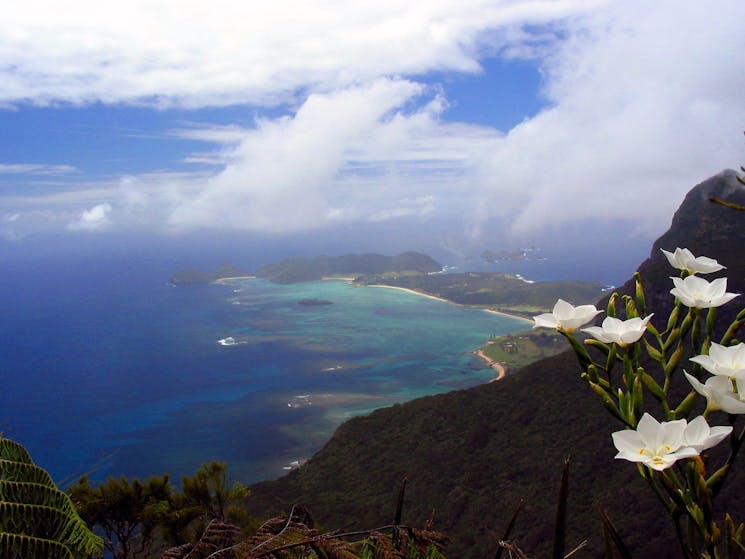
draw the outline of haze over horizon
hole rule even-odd
[[[488,248],[572,244],[587,250],[621,247],[632,266],[666,227],[687,190],[707,177],[745,162],[742,133],[745,116],[744,4],[739,1],[689,2],[500,0],[459,2],[274,2],[269,5],[232,2],[119,2],[106,5],[74,0],[61,11],[52,2],[32,0],[10,9],[0,23],[0,247],[17,252],[36,250],[43,239],[72,248],[111,239],[169,240],[244,238],[325,251],[430,249],[456,259]]]

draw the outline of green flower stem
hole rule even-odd
[[[608,381],[612,383],[612,371],[616,363],[618,357],[616,344],[611,344],[608,352],[608,356],[606,362],[606,366],[605,368],[608,379]]]
[[[606,315],[610,317],[616,317],[616,309],[615,305],[619,295],[617,292],[613,292],[609,298],[608,303],[606,310]]]
[[[564,332],[563,330],[558,330],[569,342],[580,362],[580,365],[583,370],[589,366],[595,364],[586,349],[574,337],[571,333]]]
[[[623,298],[626,310],[626,317],[629,318],[638,317],[639,313],[636,306],[634,301],[630,295],[624,295]]]
[[[641,280],[641,276],[638,271],[634,273],[635,285],[635,292],[636,306],[643,317],[646,313],[646,306],[645,297]]]
[[[665,331],[661,335],[669,335],[677,325],[680,317],[680,311],[683,306],[681,302],[676,299],[674,307],[669,316]]]
[[[669,419],[677,419],[686,418],[691,411],[698,397],[698,393],[693,389],[681,402],[676,409],[669,413]]]
[[[694,352],[702,353],[698,351],[701,347],[701,336],[702,316],[701,309],[695,308],[693,314],[694,317],[693,324],[691,331],[691,339]]]
[[[669,515],[672,516],[680,513],[679,507],[663,492],[654,478],[653,471],[640,463],[637,463],[638,470],[643,478],[648,484],[666,510]]]
[[[676,327],[669,333],[667,339],[665,339],[660,351],[664,354],[666,354],[672,346],[673,347],[681,338],[681,331],[682,331],[680,327]]]
[[[722,338],[720,342],[721,345],[729,345],[731,341],[735,338],[738,330],[745,325],[745,309],[743,309],[736,317],[734,321],[730,325]]]
[[[624,353],[623,360],[623,367],[624,371],[623,376],[626,387],[630,390],[633,388],[633,384],[635,376],[635,363],[632,355],[628,347],[627,347]]]
[[[635,425],[630,423],[623,414],[620,407],[600,384],[588,380],[588,383],[593,391],[597,394],[605,408],[616,418],[630,428],[634,429]],[[623,398],[619,397],[619,404],[621,404]]]
[[[682,322],[679,329],[679,335],[681,339],[685,337],[688,333],[691,328],[693,321],[694,309],[689,309],[689,310]]]
[[[656,362],[664,366],[664,364],[666,361],[664,352],[656,348],[647,340],[643,338],[644,345],[648,356]]]
[[[699,541],[701,539],[710,543],[711,539],[703,519],[703,513],[698,505],[692,498],[690,490],[681,484],[680,480],[673,469],[668,469],[658,473],[670,501],[675,504],[675,508],[667,507],[668,513],[674,521],[676,526],[676,534],[686,557],[695,557],[691,550],[700,548]],[[680,525],[680,518],[685,513],[686,523],[686,529],[685,534]]]
[[[706,320],[706,331],[705,338],[703,344],[701,348],[701,353],[708,353],[708,349],[710,345],[712,336],[716,321],[716,310],[715,306],[708,309]]]

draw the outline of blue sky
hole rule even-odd
[[[738,168],[745,158],[742,134],[745,124],[744,4],[738,0],[709,2],[561,0],[322,2],[147,1],[101,4],[72,0],[62,12],[50,1],[30,0],[14,8],[0,23],[0,243],[20,244],[47,234],[75,242],[94,235],[260,235],[333,238],[333,231],[406,231],[404,242],[426,237],[452,254],[566,238],[623,242],[630,237],[646,242],[665,230],[675,209],[691,186],[725,168]]]

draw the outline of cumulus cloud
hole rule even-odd
[[[722,169],[742,161],[741,127],[745,119],[745,63],[732,53],[745,52],[745,36],[737,24],[745,10],[739,1],[721,1],[716,6],[690,5],[684,10],[672,2],[627,1],[608,4],[557,23],[553,50],[541,54],[548,108],[503,134],[494,129],[444,122],[447,99],[413,81],[382,79],[369,86],[358,86],[310,96],[294,115],[259,122],[255,130],[228,130],[231,141],[244,134],[235,150],[222,151],[226,168],[197,195],[183,202],[171,217],[171,224],[183,226],[217,224],[235,228],[279,231],[311,229],[340,221],[376,221],[408,216],[416,219],[462,215],[476,236],[484,225],[498,221],[517,238],[578,223],[620,223],[646,237],[661,233],[688,188]],[[413,200],[428,200],[421,212]]]
[[[102,203],[82,212],[76,220],[72,221],[68,224],[68,229],[75,231],[99,231],[107,228],[110,224],[110,220],[109,215],[112,210],[112,206],[107,203]]]
[[[399,220],[467,220],[474,235],[496,221],[516,237],[563,230],[575,224],[622,223],[648,237],[662,231],[687,190],[701,179],[743,162],[742,129],[745,118],[745,34],[741,29],[745,8],[741,0],[718,0],[712,3],[628,0],[587,1],[489,0],[413,2],[408,1],[315,3],[280,0],[261,7],[230,1],[176,3],[135,1],[113,5],[105,12],[79,0],[60,11],[49,2],[30,0],[11,10],[0,22],[0,104],[120,103],[197,108],[239,103],[281,107],[282,116],[261,116],[251,125],[186,125],[170,132],[171,137],[205,142],[208,148],[188,155],[183,162],[213,166],[211,173],[154,173],[128,177],[93,201],[88,195],[76,208],[91,208],[70,222],[70,227],[91,230],[110,225],[113,203],[118,221],[164,223],[175,229],[215,227],[285,233],[359,222],[378,223]],[[546,108],[508,131],[447,121],[448,99],[429,81],[434,71],[478,72],[484,56],[530,59],[541,68]],[[28,167],[7,165],[0,172],[40,173]],[[502,103],[497,89],[491,102]]]
[[[169,221],[172,227],[228,227],[237,229],[285,232],[311,229],[342,221],[379,221],[409,215],[425,216],[434,210],[434,195],[453,199],[464,174],[471,167],[474,154],[482,151],[484,138],[496,134],[474,126],[444,126],[437,119],[443,107],[436,95],[426,104],[410,113],[406,109],[408,104],[425,93],[422,86],[410,81],[381,79],[367,86],[352,87],[327,94],[312,94],[293,116],[259,121],[255,129],[245,131],[243,138],[234,149],[224,152],[225,168],[193,196],[185,198],[172,213]]]
[[[513,233],[520,235],[539,228],[557,228],[582,221],[623,221],[631,223],[643,234],[657,234],[666,228],[672,214],[689,188],[724,168],[736,166],[743,158],[742,129],[745,118],[745,61],[735,53],[745,52],[745,37],[738,23],[745,14],[743,3],[722,1],[710,4],[631,1],[611,4],[608,8],[574,19],[566,24],[567,38],[543,64],[551,107],[508,132],[482,166],[481,192],[491,203],[485,205],[480,220],[499,218],[508,222]]]
[[[54,0],[28,0],[7,11],[0,23],[0,104],[23,102],[46,104],[62,101],[79,104],[93,102],[195,107],[251,103],[266,106],[295,100],[298,91],[327,91],[384,76],[421,74],[434,69],[473,72],[479,69],[477,55],[484,48],[497,49],[516,37],[509,30],[579,13],[598,3],[586,0],[482,0],[414,2],[399,0],[373,2],[278,0],[263,3],[214,0],[209,3],[195,0],[165,1],[136,0],[109,2],[103,11],[99,3],[86,0],[71,0],[62,11]]]

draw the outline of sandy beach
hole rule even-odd
[[[487,365],[495,370],[498,374],[488,382],[495,382],[503,379],[506,375],[506,369],[503,364],[486,356],[482,350],[480,349],[473,351],[474,355],[485,361]],[[366,287],[373,287],[395,289],[431,299],[445,302],[453,304],[459,304],[444,298],[432,295],[412,289],[402,287],[376,284],[374,285],[366,285]],[[490,313],[497,315],[521,320],[532,326],[533,320],[525,317],[491,309],[480,307],[471,307]]]
[[[498,315],[516,319],[521,320],[531,325],[531,329],[534,323],[533,319],[524,317],[519,315],[496,310],[487,308],[477,307],[486,312]]]
[[[385,288],[389,289],[393,289],[406,292],[424,297],[431,299],[454,304],[458,304],[446,299],[441,297],[436,296],[412,289],[408,288],[387,285],[381,284],[368,284],[364,286],[366,287]]]
[[[365,287],[374,287],[394,289],[410,293],[424,297],[436,300],[458,305],[460,304],[445,298],[436,296],[413,289],[395,286],[379,284],[372,284]],[[519,315],[482,307],[469,305],[460,305],[469,308],[472,308],[498,315],[516,319],[524,321],[532,326],[534,320]]]
[[[473,354],[485,361],[487,365],[491,367],[497,371],[497,376],[488,382],[495,382],[503,379],[506,375],[506,370],[505,366],[501,363],[493,360],[487,356],[486,357],[485,353],[480,349],[473,352]]]
[[[323,281],[338,280],[350,282],[352,282],[357,278],[354,276],[325,276],[321,278]]]
[[[249,279],[256,279],[256,276],[234,276],[236,277],[231,277],[219,278],[213,281],[212,283],[217,284],[223,284],[228,282],[232,280]]]
[[[364,287],[370,287],[392,289],[406,292],[423,297],[448,303],[459,305],[459,303],[440,297],[409,288],[379,284],[369,284]],[[473,351],[474,355],[485,361],[487,365],[495,370],[498,374],[488,382],[495,382],[503,379],[506,375],[506,367],[501,363],[493,360],[485,355],[481,349]],[[480,307],[470,307],[497,315],[521,320],[532,325],[534,321],[525,317],[492,309]],[[327,394],[325,395],[316,395],[316,397],[321,396],[322,401],[326,399],[326,405],[339,403],[336,401],[339,395],[332,396]],[[354,281],[355,277],[337,276],[331,276],[327,277],[323,277],[322,280]],[[230,280],[237,279],[255,279],[257,276],[240,276],[242,277],[220,278],[213,283],[224,283]],[[343,395],[342,400],[349,398],[349,395]]]

